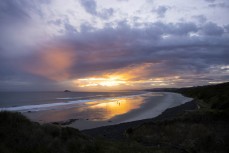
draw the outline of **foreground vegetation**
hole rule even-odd
[[[204,107],[216,110],[224,110],[228,112],[229,110],[229,82],[227,83],[226,83],[215,85],[202,86],[189,88],[174,89],[176,93],[177,92],[178,92],[186,96],[191,97],[192,97],[199,100],[199,104],[202,108]]]
[[[225,153],[229,151],[229,135],[228,131],[229,127],[228,120],[229,115],[223,112],[205,111],[198,111],[194,112],[190,112],[180,117],[175,118],[170,120],[166,120],[154,123],[154,122],[150,123],[146,123],[137,128],[133,129],[129,135],[132,140],[134,139],[139,143],[143,144],[147,146],[157,146],[161,148],[169,148],[177,152],[200,153],[221,153],[219,152]]]
[[[193,111],[185,112],[181,115],[174,118],[152,122],[145,123],[135,128],[130,128],[123,132],[126,138],[125,140],[119,141],[110,140],[102,138],[93,138],[85,135],[76,129],[48,124],[42,125],[30,121],[19,113],[5,112],[0,112],[0,152],[3,153],[78,153],[108,153],[148,153],[152,152],[159,153],[178,153],[182,152],[191,153],[225,153],[229,151],[229,121],[228,105],[229,103],[229,83],[219,85],[189,88],[175,89],[171,91],[180,93],[195,98],[197,103],[200,107],[200,109]]]
[[[37,123],[30,122],[30,121],[19,113],[1,112],[0,117],[0,136],[1,140],[0,145],[0,152],[3,153],[49,153],[53,152],[57,153],[74,152],[76,149],[80,152],[91,152],[95,147],[94,143],[89,139],[80,133],[78,130],[70,128],[62,128],[57,126],[51,125],[42,125],[42,126]]]
[[[64,128],[56,125],[48,124],[42,125],[30,121],[25,117],[19,113],[5,112],[0,112],[0,153],[109,153],[141,153],[158,152],[160,153],[160,149],[153,147],[147,147],[144,145],[135,141],[130,140],[118,141],[107,140],[98,138],[93,138],[85,135],[76,129],[65,127]]]
[[[175,152],[205,153],[210,152],[212,153],[229,152],[229,87],[229,83],[222,84],[216,85],[197,87],[176,89],[170,89],[166,91],[173,92],[177,92],[189,97],[195,98],[195,101],[199,107],[199,109],[194,111],[184,112],[183,115],[177,117],[169,120],[165,120],[157,122],[146,123],[137,128],[133,129],[129,135],[130,137],[140,143],[147,145],[156,145],[163,148],[165,147],[172,148],[176,150]]]

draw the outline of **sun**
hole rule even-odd
[[[115,80],[106,80],[108,81],[103,81],[99,83],[99,85],[104,86],[110,87],[115,86],[117,86],[125,83],[125,81]]]
[[[100,77],[84,78],[75,80],[74,82],[80,86],[78,87],[94,87],[98,86],[109,87],[113,87],[123,85],[127,83],[126,81],[119,76],[109,76],[107,77]]]

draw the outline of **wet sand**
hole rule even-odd
[[[91,105],[97,109],[90,109],[85,106],[84,111],[81,110],[81,114],[75,112],[79,112],[81,108],[74,108],[65,110],[57,111],[49,112],[51,111],[30,112],[22,113],[33,121],[36,121],[40,123],[45,123],[50,122],[64,126],[68,126],[76,128],[80,130],[90,129],[99,127],[112,125],[146,119],[153,118],[159,115],[167,109],[181,105],[193,99],[188,98],[176,93],[168,93],[164,92],[162,93],[156,93],[159,95],[149,96],[145,96],[130,98],[129,101],[120,104],[115,102],[110,102],[111,106],[107,105],[110,107],[108,112],[105,112],[102,107],[97,107],[102,104]],[[104,115],[108,115],[108,118],[100,118]],[[143,102],[139,104],[137,100],[143,100]],[[139,107],[134,107],[131,105],[139,105]],[[48,120],[40,120],[44,118]],[[129,109],[130,106],[133,109]],[[136,104],[130,102],[132,101]],[[126,110],[121,110],[125,108]],[[121,106],[124,105],[125,107]]]
[[[157,121],[161,121],[163,120],[177,118],[175,117],[181,116],[187,111],[192,111],[198,109],[196,100],[193,100],[191,101],[178,106],[166,109],[163,113],[158,116],[154,118],[140,120],[129,122],[112,125],[108,126],[104,126],[96,128],[90,129],[82,130],[82,132],[93,137],[98,137],[102,138],[102,137],[110,139],[115,140],[125,139],[125,131],[130,128],[134,128],[139,126],[145,123],[151,123]]]

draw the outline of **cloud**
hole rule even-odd
[[[131,85],[131,87],[136,89],[143,83],[148,82],[152,82],[149,80],[145,80],[145,76],[149,76],[152,72],[153,64],[151,63],[142,63],[144,64],[134,65],[130,65],[130,66],[118,69],[108,72],[103,73],[97,76],[91,76],[88,78],[77,79],[73,81],[76,85],[83,88],[88,87],[93,87],[93,89],[100,88],[104,88],[112,86],[112,87],[115,86],[117,90],[118,89],[122,89],[122,90],[127,88],[128,89]]]
[[[229,7],[229,5],[225,3],[213,3],[215,4],[210,4],[207,6],[214,8],[219,7],[220,8],[224,8],[228,9]]]
[[[30,16],[25,12],[26,11],[22,9],[25,4],[24,5],[23,1],[19,1],[15,2],[14,1],[2,0],[0,4],[0,15],[1,13],[0,17],[1,21],[5,21],[0,23],[3,24],[7,24],[13,21],[15,22],[15,20],[18,21],[22,20],[23,23],[26,19],[30,18]]]
[[[114,14],[114,10],[111,8],[107,9],[103,9],[101,13],[100,13],[97,15],[103,19],[107,19],[113,15]]]
[[[206,0],[204,1],[212,3],[216,1],[217,0]]]
[[[229,24],[227,25],[224,26],[224,27],[227,33],[229,33]]]
[[[206,16],[202,15],[196,15],[192,17],[197,20],[197,21],[201,23],[205,23],[207,20]]]
[[[125,88],[133,88],[133,84],[137,87],[144,87],[151,78],[154,81],[159,78],[165,82],[160,85],[172,85],[165,81],[167,77],[179,76],[180,79],[172,81],[182,84],[189,83],[181,78],[191,75],[202,75],[208,77],[208,73],[210,66],[216,65],[229,64],[228,44],[229,36],[221,37],[225,34],[223,28],[213,23],[205,23],[200,27],[191,22],[174,24],[168,23],[157,22],[150,24],[143,28],[134,28],[122,22],[116,28],[108,27],[101,29],[95,29],[91,30],[91,27],[85,27],[85,29],[79,32],[72,28],[67,28],[68,31],[66,36],[60,39],[55,40],[54,43],[49,43],[47,48],[41,47],[35,52],[31,52],[30,56],[18,57],[17,61],[23,63],[22,69],[24,73],[41,77],[53,81],[63,81],[74,80],[82,78],[105,78],[108,76],[122,76],[124,80],[128,82]],[[191,33],[196,33],[198,36],[192,36]],[[70,36],[68,33],[73,33]],[[145,80],[143,81],[136,81],[138,80]],[[192,82],[190,77],[189,81]],[[155,85],[156,83],[151,83]]]
[[[116,1],[123,2],[128,2],[130,0],[118,0]]]
[[[153,73],[148,76],[157,77],[162,76],[171,74],[172,75],[189,72],[196,73],[204,72],[208,70],[209,64],[211,65],[225,63],[228,58],[226,50],[228,38],[221,38],[220,36],[224,33],[223,28],[211,23],[207,23],[200,27],[199,27],[193,23],[188,23],[166,24],[159,22],[157,22],[140,29],[138,28],[132,28],[124,24],[120,24],[116,29],[109,27],[103,29],[92,31],[87,31],[87,30],[69,38],[66,42],[70,43],[75,49],[80,58],[72,69],[74,69],[78,73],[72,72],[72,78],[77,77],[79,78],[92,76],[116,70],[121,71],[122,68],[134,64],[157,63],[158,67],[154,67],[155,74]],[[200,36],[192,36],[191,33],[195,33]],[[133,75],[133,76],[140,77],[142,76]],[[85,69],[81,69],[82,66]],[[138,74],[142,75],[143,73]]]
[[[54,81],[59,81],[66,80],[70,77],[69,70],[68,70],[72,65],[73,64],[73,60],[77,60],[75,55],[70,47],[71,46],[62,46],[58,45],[54,47],[49,47],[45,48],[37,53],[31,57],[30,56],[28,61],[24,62],[22,66],[25,71],[36,75],[41,76]]]
[[[96,12],[97,6],[97,5],[95,1],[93,0],[80,0],[80,2],[81,4],[88,13],[93,15],[97,15],[97,10]]]
[[[220,27],[214,23],[210,22],[208,23],[207,23],[203,26],[201,31],[206,35],[216,36],[217,35],[222,35],[224,32],[224,28]]]
[[[152,10],[152,11],[157,13],[158,18],[164,18],[166,13],[169,8],[165,6],[161,6],[157,7],[157,8]]]
[[[80,0],[81,5],[83,6],[86,12],[94,16],[97,16],[103,19],[107,19],[113,15],[114,11],[112,8],[106,9],[102,9],[102,11],[100,12],[97,11],[97,5],[95,1],[93,0]]]
[[[187,20],[168,20],[167,16],[173,15],[175,8],[170,15],[167,11],[171,5],[167,7],[160,3],[157,8],[157,15],[163,17],[164,22],[158,20],[150,11],[151,7],[147,8],[144,18],[137,14],[135,16],[138,20],[139,25],[133,24],[132,15],[127,9],[124,16],[120,10],[109,5],[98,7],[96,1],[82,0],[80,4],[73,3],[79,7],[77,11],[81,9],[82,16],[90,14],[88,20],[79,18],[78,17],[79,12],[75,12],[67,7],[59,7],[62,1],[51,1],[35,7],[33,3],[37,4],[37,1],[22,1],[18,2],[14,1],[1,1],[0,6],[1,16],[2,21],[0,24],[0,77],[1,89],[19,89],[23,87],[27,89],[60,89],[66,86],[66,88],[79,89],[74,81],[79,79],[98,78],[102,79],[102,85],[109,85],[106,80],[110,77],[122,77],[112,82],[114,84],[122,84],[126,89],[137,88],[142,88],[158,86],[180,86],[205,84],[209,82],[228,80],[229,75],[227,69],[220,69],[229,65],[228,41],[229,43],[228,24],[222,24],[212,21],[211,17],[201,12],[197,12],[188,16],[196,22],[192,22],[187,16]],[[91,15],[96,16],[92,22]],[[88,82],[94,85],[95,83]],[[97,22],[99,26],[95,25]]]

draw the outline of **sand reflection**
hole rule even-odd
[[[124,114],[134,109],[136,109],[140,107],[140,106],[143,102],[143,98],[141,97],[136,97],[132,98],[118,98],[107,100],[101,101],[98,103],[94,102],[86,103],[89,105],[88,109],[91,109],[92,112],[99,112],[100,116],[99,118],[95,118],[91,120],[100,120],[100,121],[104,120],[108,120],[118,115]]]
[[[71,119],[83,120],[94,121],[106,121],[112,120],[113,117],[127,113],[132,110],[139,108],[144,101],[144,97],[142,96],[133,96],[135,97],[109,98],[111,99],[97,100],[93,101],[82,104],[77,104],[73,105],[69,108],[62,108],[50,110],[33,112],[34,113],[23,113],[26,115],[31,119],[42,123],[52,122],[59,121],[65,121]]]

